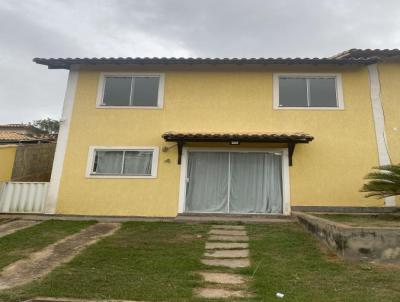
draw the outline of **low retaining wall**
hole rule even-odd
[[[400,212],[400,207],[388,207],[384,206],[378,207],[364,207],[342,206],[343,207],[335,206],[292,206],[291,209],[296,212],[329,213],[358,213],[356,214],[365,213],[370,213],[374,214],[379,213],[391,213]]]
[[[353,227],[338,223],[329,220],[303,213],[294,212],[298,219],[307,229],[321,240],[333,251],[338,255],[346,259],[353,260],[363,260],[376,261],[390,263],[400,263],[400,228],[377,228]]]

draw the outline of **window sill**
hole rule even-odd
[[[336,110],[343,111],[344,109],[344,107],[275,107],[272,109],[277,110],[319,110],[323,111],[327,110],[329,111]]]
[[[96,108],[99,109],[144,109],[149,110],[147,109],[154,110],[159,110],[164,108],[161,106],[105,106],[97,105]]]
[[[101,175],[93,175],[89,174],[91,175],[86,175],[86,178],[101,179],[154,179],[158,177],[156,175],[144,176],[125,176]]]

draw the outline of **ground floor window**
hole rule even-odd
[[[282,165],[282,154],[269,152],[188,152],[188,159],[186,193],[185,212],[214,213],[274,213],[279,214],[283,212]]]
[[[88,176],[119,177],[138,177],[143,178],[156,176],[156,172],[158,156],[158,149],[154,147],[134,148],[124,148],[114,147],[110,148],[104,147],[91,147],[89,155],[89,162],[90,166]]]

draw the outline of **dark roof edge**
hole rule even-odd
[[[125,58],[34,58],[32,62],[48,66],[49,69],[69,69],[73,65],[125,65],[129,64],[134,65],[327,65],[331,64],[336,65],[369,65],[377,62],[379,58],[304,58],[172,58],[150,58],[146,57],[142,58],[139,57],[135,58],[127,57]]]
[[[382,59],[386,58],[399,57],[400,55],[400,49],[360,49],[354,48],[339,53],[332,56],[331,59],[347,59],[354,58],[352,59],[373,58]]]

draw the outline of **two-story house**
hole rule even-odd
[[[383,200],[367,199],[359,191],[365,175],[376,165],[400,161],[400,81],[399,50],[351,50],[329,58],[269,58],[247,59],[173,58],[99,58],[33,59],[37,63],[46,65],[51,69],[69,69],[69,75],[61,125],[46,209],[47,213],[91,215],[174,217],[180,213],[270,214],[290,214],[292,207],[347,207],[396,206],[395,198]]]

